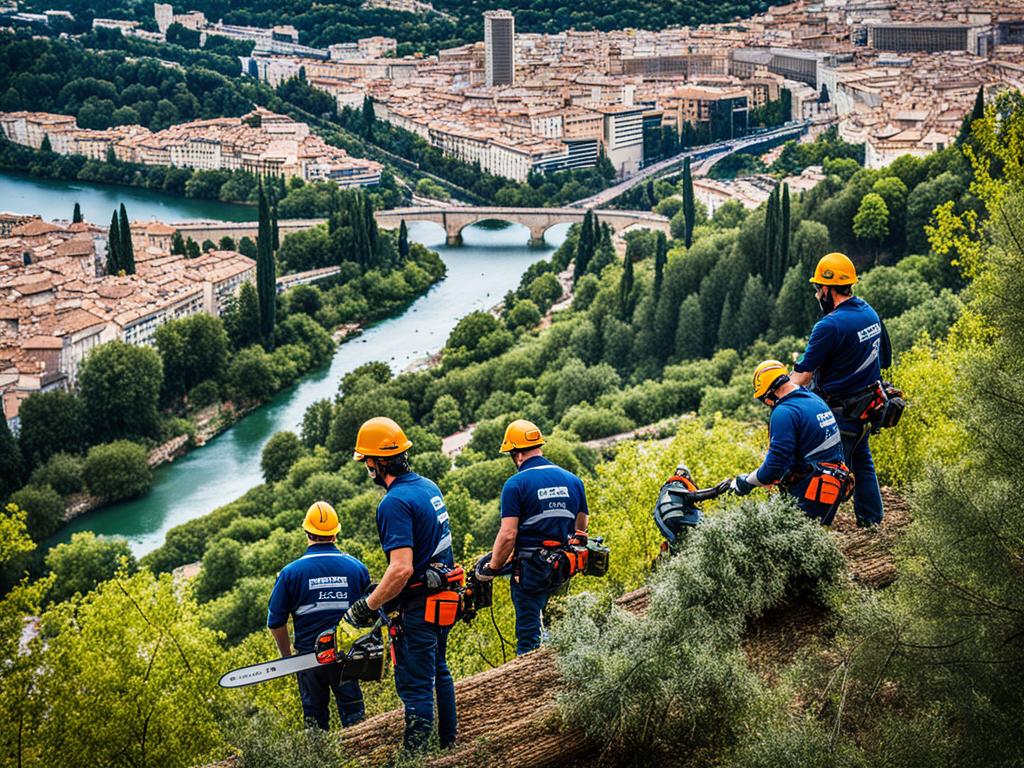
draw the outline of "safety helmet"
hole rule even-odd
[[[838,252],[832,252],[821,257],[809,282],[820,285],[855,285],[858,281],[854,264],[846,255]]]
[[[509,424],[506,429],[500,449],[502,453],[516,450],[520,450],[543,445],[545,441],[540,429],[533,423],[524,419],[517,419]]]
[[[307,533],[317,536],[332,536],[337,534],[340,529],[339,518],[334,508],[328,503],[324,501],[317,501],[310,506],[305,516],[302,527]]]
[[[363,461],[367,457],[389,457],[398,455],[405,452],[411,447],[412,443],[398,424],[390,418],[384,417],[375,417],[368,420],[360,427],[357,437],[353,458],[357,461]]]
[[[760,399],[783,383],[780,379],[789,380],[787,367],[781,362],[776,360],[766,360],[759,364],[755,370],[753,378],[754,399]]]

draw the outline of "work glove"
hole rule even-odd
[[[737,475],[730,483],[730,490],[731,490],[738,495],[744,496],[750,493],[756,486],[748,482],[745,475]]]
[[[477,580],[481,582],[488,582],[493,580],[498,573],[490,568],[491,553],[480,558],[475,565],[474,572]]]
[[[355,627],[368,627],[372,626],[376,619],[378,614],[369,607],[365,596],[353,603],[343,617],[343,621]]]

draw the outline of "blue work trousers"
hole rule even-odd
[[[441,748],[449,747],[456,741],[457,721],[454,682],[446,662],[446,648],[449,629],[425,622],[423,605],[417,606],[401,612],[401,630],[394,642],[396,661],[394,673],[396,690],[404,705],[406,726],[404,741],[405,750],[410,752],[421,751],[427,747],[433,728],[435,692],[436,694],[439,740]]]
[[[515,612],[516,620],[516,656],[522,655],[538,648],[541,644],[542,614],[553,592],[536,592],[524,590],[514,578],[510,581],[511,591],[511,597]]]
[[[869,425],[862,420],[844,418],[837,415],[843,446],[845,463],[855,475],[854,510],[858,525],[874,525],[882,522],[884,513],[879,485],[869,445]]]
[[[323,730],[328,730],[330,697],[333,692],[343,728],[353,725],[363,720],[365,713],[363,698],[359,681],[341,681],[341,665],[332,664],[301,671],[297,675],[298,683],[304,718],[307,724],[316,726]]]

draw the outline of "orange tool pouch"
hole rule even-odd
[[[804,494],[804,498],[810,501],[831,506],[848,500],[852,494],[854,486],[854,480],[853,476],[844,463],[831,463],[821,462],[813,464],[813,473]]]
[[[461,566],[456,565],[445,574],[446,582],[440,590],[427,594],[425,599],[424,620],[428,623],[443,627],[453,626],[461,616],[463,604],[463,594],[465,586],[465,574]]]

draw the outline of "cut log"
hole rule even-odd
[[[497,761],[518,768],[541,768],[562,766],[595,751],[579,731],[563,728],[554,697],[564,687],[550,648],[542,648],[500,666],[456,682],[456,695],[459,718],[459,738],[457,748],[428,762],[437,768]],[[891,584],[897,578],[893,547],[910,520],[909,505],[902,497],[883,489],[886,517],[882,525],[872,530],[857,529],[852,523],[852,510],[841,510],[833,529],[847,562],[849,578],[859,585],[877,589]],[[811,605],[795,605],[775,609],[751,625],[743,647],[754,668],[767,678],[790,661],[798,650],[823,635],[829,618],[824,608]],[[405,720],[401,710],[394,710],[369,719],[342,732],[341,737],[349,755],[361,765],[381,765],[401,743]],[[648,590],[643,588],[620,597],[616,602],[630,612],[641,613],[648,607]]]

